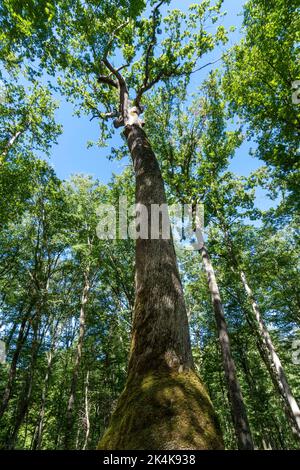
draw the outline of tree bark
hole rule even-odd
[[[209,255],[202,236],[196,232],[200,246],[200,252],[202,259],[204,269],[207,279],[212,301],[215,318],[216,322],[224,369],[232,418],[237,440],[239,450],[253,450],[254,448],[248,419],[236,371],[234,360],[232,356],[229,336],[219,289],[216,279],[215,274]]]
[[[150,216],[148,220],[149,239],[136,239],[135,300],[131,347],[129,361],[128,376],[125,389],[120,397],[109,427],[99,444],[99,449],[218,449],[223,447],[221,435],[209,397],[194,369],[191,348],[188,322],[172,237],[164,240],[161,236],[157,239],[150,239]],[[151,204],[166,204],[164,185],[159,166],[145,133],[138,124],[125,125],[125,135],[132,158],[136,179],[136,204],[142,204],[147,208],[149,216]]]
[[[46,375],[45,373],[44,383],[41,400],[41,403],[36,430],[32,445],[32,450],[38,450],[41,448],[43,429],[45,413],[45,408],[48,388],[53,358],[53,351],[48,352]]]

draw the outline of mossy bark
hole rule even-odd
[[[151,239],[151,204],[166,204],[164,184],[158,163],[145,133],[138,124],[125,126],[125,133],[132,158],[136,179],[136,204],[142,204],[148,209],[148,239],[136,239],[136,256],[135,301],[132,331],[132,338],[127,381],[125,389],[119,400],[108,430],[103,437],[99,445],[99,449],[212,449],[222,448],[222,438],[211,403],[199,377],[195,374],[191,349],[188,322],[183,294],[172,237]]]
[[[147,450],[198,449],[222,449],[222,441],[218,424],[216,421],[214,411],[206,391],[202,384],[200,379],[192,370],[184,372],[152,373],[128,379],[125,389],[120,397],[109,427],[99,445],[99,449],[106,450],[143,449]]]

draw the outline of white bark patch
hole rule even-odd
[[[132,125],[137,125],[141,127],[145,126],[144,125],[144,120],[139,117],[140,113],[140,111],[136,106],[132,107],[128,110],[128,116],[127,123],[125,124]]]

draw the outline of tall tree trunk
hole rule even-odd
[[[65,449],[70,449],[72,445],[74,426],[74,407],[76,396],[81,361],[83,348],[83,344],[85,332],[86,324],[86,305],[88,301],[88,297],[90,289],[89,271],[88,268],[84,275],[84,285],[82,293],[81,302],[80,314],[79,321],[79,333],[75,363],[72,375],[71,384],[71,389],[68,404],[66,418],[65,445]]]
[[[194,369],[190,342],[188,322],[182,288],[172,239],[151,239],[150,216],[148,220],[149,239],[136,238],[135,300],[128,374],[125,389],[120,397],[109,427],[99,443],[99,449],[218,449],[223,447],[221,435],[209,397]],[[166,199],[163,181],[158,163],[144,132],[138,124],[125,125],[125,134],[133,162],[136,179],[136,204],[144,204],[150,214],[151,204],[166,204]]]
[[[64,422],[66,413],[65,402],[65,398],[67,394],[65,391],[67,388],[68,380],[67,380],[69,365],[69,355],[66,354],[63,361],[62,372],[62,378],[63,376],[62,384],[63,392],[58,394],[55,400],[55,408],[53,412],[55,416],[55,431],[53,431],[53,435],[54,449],[64,449],[64,438],[65,428],[60,424]]]
[[[251,305],[254,318],[255,318],[256,324],[264,351],[263,357],[271,376],[272,380],[284,402],[286,414],[288,419],[291,424],[294,433],[300,441],[300,410],[297,402],[293,395],[289,386],[287,378],[280,360],[277,354],[268,331],[263,321],[261,313],[252,291],[247,281],[246,274],[242,271],[240,271],[240,276],[245,290]]]
[[[234,360],[232,356],[229,336],[219,289],[212,264],[200,230],[196,230],[197,236],[204,269],[207,279],[212,301],[215,318],[216,322],[224,369],[232,418],[237,440],[239,450],[253,450],[254,448],[249,423],[236,371]]]
[[[239,361],[244,374],[245,380],[248,386],[249,394],[252,402],[253,402],[256,415],[256,420],[259,427],[259,439],[261,443],[261,448],[264,448],[263,441],[268,444],[269,447],[271,445],[272,430],[272,426],[269,425],[271,414],[267,404],[268,400],[268,397],[265,390],[259,387],[252,373],[251,367],[248,356],[249,345],[242,340],[237,342]],[[275,446],[274,449],[279,448]]]

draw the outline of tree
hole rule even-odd
[[[244,7],[244,25],[245,36],[238,45],[234,46],[226,61],[226,72],[223,83],[225,91],[234,113],[239,116],[247,129],[249,134],[257,144],[256,155],[271,167],[278,190],[289,198],[291,209],[298,208],[299,154],[299,128],[300,124],[299,105],[293,98],[296,92],[293,88],[300,75],[298,56],[299,46],[297,38],[299,29],[299,16],[297,12],[298,4],[297,0],[274,0],[267,2],[263,0],[249,0]]]
[[[0,226],[2,227],[8,222],[21,215],[34,191],[34,181],[45,172],[45,163],[36,157],[36,153],[49,155],[51,146],[56,143],[56,139],[61,132],[61,126],[55,122],[54,115],[57,105],[53,100],[49,89],[36,84],[26,86],[14,83],[14,78],[3,79],[3,94],[0,103],[0,199],[1,203],[0,216]]]
[[[7,346],[7,364],[1,364],[1,400],[5,407],[1,421],[1,446],[7,448],[65,448],[66,440],[71,448],[94,448],[105,427],[115,401],[123,386],[126,374],[126,358],[128,350],[132,297],[133,269],[131,258],[133,253],[131,241],[125,240],[118,243],[96,238],[96,227],[99,221],[96,211],[97,205],[114,199],[116,191],[122,192],[124,185],[121,178],[109,188],[83,177],[77,177],[63,186],[44,162],[47,170],[39,180],[34,180],[35,194],[18,220],[13,221],[1,233],[1,271],[0,275],[1,295],[1,310],[0,315],[1,335]],[[81,297],[87,262],[90,266],[90,288],[88,301],[84,308],[84,334],[81,338],[79,362],[77,351],[80,327]],[[90,433],[86,441],[86,395],[90,403],[89,411]],[[87,235],[94,237],[91,252],[87,243]],[[71,394],[74,399],[69,417],[67,411]],[[89,371],[88,390],[86,394],[86,367]],[[37,287],[30,276],[39,281]],[[42,288],[47,280],[47,289]]]
[[[60,213],[63,203],[59,189],[60,183],[46,163],[44,163],[44,170],[36,184],[35,191],[28,209],[30,216],[29,220],[23,220],[25,236],[7,229],[3,234],[3,240],[9,244],[14,234],[16,243],[14,248],[15,252],[13,257],[4,257],[7,267],[5,282],[9,279],[16,291],[15,295],[10,295],[5,301],[17,310],[16,318],[20,325],[17,339],[1,403],[0,413],[1,419],[7,409],[13,394],[13,387],[17,371],[17,366],[25,341],[30,339],[30,348],[28,369],[24,375],[23,387],[14,418],[14,424],[11,433],[7,439],[7,447],[14,447],[18,431],[23,421],[31,401],[32,395],[33,379],[38,352],[48,327],[48,319],[46,315],[50,281],[56,269],[59,256],[63,247],[59,240],[52,239],[51,235],[61,226],[62,219]],[[4,254],[8,247],[4,245]]]
[[[101,22],[101,18],[105,13],[107,5],[100,6],[91,1],[60,10],[62,14],[57,20],[65,22],[59,39],[60,45],[54,58],[45,54],[45,63],[63,70],[64,76],[60,81],[61,87],[72,98],[81,100],[83,110],[93,113],[93,117],[104,118],[115,117],[115,127],[124,126],[124,134],[130,150],[136,174],[136,202],[150,208],[150,204],[162,204],[166,202],[163,182],[158,164],[142,126],[140,116],[142,109],[141,101],[143,94],[161,80],[173,77],[183,82],[196,67],[198,59],[213,48],[215,44],[226,40],[225,27],[219,26],[214,34],[208,34],[203,23],[219,14],[222,1],[211,7],[209,2],[190,6],[188,15],[175,9],[165,17],[163,23],[159,9],[165,2],[161,1],[155,5],[149,19],[124,16],[124,10],[118,10],[112,5],[114,13],[112,21]],[[128,379],[126,388],[112,420],[112,425],[101,442],[102,447],[110,448],[159,447],[167,448],[193,446],[213,448],[222,445],[209,399],[193,369],[187,320],[182,292],[172,240],[136,240],[136,298]],[[162,415],[155,433],[150,430],[159,412],[153,397],[153,388],[177,384],[179,388],[183,387],[187,400],[184,408],[179,397],[171,407],[175,411]],[[198,418],[193,435],[197,443],[192,443],[182,435],[172,416],[176,416],[177,424],[183,420],[185,428],[191,423],[191,410],[188,406],[196,406],[193,412]],[[132,407],[131,396],[138,391],[144,382],[151,388],[140,396],[140,407],[143,411],[143,424],[139,424],[140,414],[137,407]],[[125,62],[118,66],[114,65],[111,58],[116,51],[122,53]],[[164,29],[165,38],[160,41],[162,51],[158,56],[156,46],[160,29]],[[170,407],[166,391],[160,410]],[[137,91],[133,101],[129,103],[129,89]],[[169,422],[173,422],[171,432],[165,432]],[[206,429],[205,435],[199,431],[204,425]],[[197,394],[199,400],[193,401],[193,393]],[[103,120],[103,131],[107,130],[107,124]],[[149,408],[143,407],[146,399],[149,403]],[[62,42],[65,50],[60,56]],[[76,21],[71,17],[76,11]],[[126,425],[126,434],[121,427]],[[164,299],[161,306],[158,299]],[[149,181],[149,188],[144,187]],[[156,374],[162,376],[160,381]],[[140,432],[140,425],[144,432]]]
[[[226,218],[223,201],[224,195],[220,192],[216,206],[216,216],[218,219],[218,223],[222,231],[232,269],[235,270],[241,281],[249,302],[252,314],[250,321],[253,329],[253,333],[257,335],[259,343],[259,350],[269,372],[275,387],[282,399],[286,415],[296,436],[299,438],[299,407],[289,385],[287,376],[274,346],[273,342],[263,318],[261,310],[256,300],[243,267],[243,258],[239,249],[235,245],[231,232],[230,226],[231,224],[230,219]],[[241,189],[239,191],[239,200],[247,199],[246,194],[243,198]],[[224,193],[228,191],[225,186]]]
[[[216,75],[212,74],[202,90],[203,95],[195,100],[187,111],[192,118],[183,113],[179,104],[181,100],[174,98],[172,103],[164,100],[164,91],[152,100],[147,113],[156,112],[156,106],[160,103],[162,113],[161,117],[168,131],[164,136],[156,139],[160,146],[160,154],[166,169],[166,181],[171,193],[183,204],[188,201],[194,202],[200,199],[206,203],[206,194],[215,184],[217,187],[216,175],[226,167],[229,157],[240,142],[238,133],[225,133],[225,118],[224,105],[220,92]],[[214,314],[216,322],[228,392],[230,407],[239,449],[252,449],[253,445],[250,428],[231,350],[229,335],[219,288],[212,263],[202,233],[202,229],[197,222],[196,233],[199,250],[211,297]],[[154,124],[153,131],[160,132]]]

